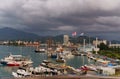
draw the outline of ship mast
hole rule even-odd
[[[96,49],[96,54],[98,54],[97,51],[99,50],[97,50],[98,38],[96,36],[96,47],[95,45]]]

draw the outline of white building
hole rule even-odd
[[[84,47],[82,46],[78,48],[80,52],[84,52],[82,51],[87,52],[92,52],[95,48],[95,46],[91,45],[85,45]]]
[[[102,66],[98,68],[98,73],[102,75],[108,75],[106,76],[113,75],[115,74],[115,69],[110,67],[102,67]]]
[[[120,48],[120,44],[109,44],[109,47],[112,48]]]
[[[68,35],[64,35],[63,41],[64,39],[64,45],[66,45],[66,47],[69,43],[69,36]]]
[[[109,43],[109,47],[112,48],[120,48],[120,44],[114,44],[116,43],[112,44],[110,41]]]
[[[97,40],[97,45],[101,45],[99,44],[104,43],[106,46],[107,44],[107,40]],[[94,40],[93,43],[93,45],[96,45],[96,40]]]

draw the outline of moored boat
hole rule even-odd
[[[46,50],[42,48],[35,49],[35,52],[38,53],[45,53],[46,51]]]
[[[20,55],[14,55],[10,54],[10,55],[6,57],[3,59],[1,59],[0,64],[7,66],[23,66],[28,65],[34,63],[31,61],[32,60],[27,57]]]
[[[47,57],[52,58],[57,58],[57,54],[56,53],[52,53],[47,55],[49,56]]]
[[[7,64],[7,66],[20,66],[20,63],[15,61],[9,61]]]
[[[8,62],[3,60],[2,61],[1,59],[0,64],[6,66]]]
[[[24,70],[22,69],[18,69],[17,72],[12,72],[12,74],[13,76],[18,78],[30,76],[32,75],[32,73]]]
[[[51,63],[51,61],[47,60],[43,60],[43,63]]]
[[[40,48],[42,47],[38,46],[37,47],[35,50],[36,53],[45,53],[46,52],[45,48]]]
[[[63,58],[58,58],[57,57],[56,62],[65,63],[67,61]]]

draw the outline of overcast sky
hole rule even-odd
[[[40,35],[61,34],[69,34],[75,31],[78,33],[84,32],[87,33],[92,32],[103,33],[107,33],[107,35],[109,36],[112,34],[108,34],[113,32],[118,34],[119,32],[120,34],[120,0],[0,0],[0,28],[7,27],[11,27],[17,29],[23,30],[28,32],[32,32]],[[112,36],[117,36],[116,34]],[[115,37],[118,39],[119,39],[119,37]]]

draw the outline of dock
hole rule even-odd
[[[71,76],[34,76],[22,78],[13,78],[14,79],[120,79],[120,77],[115,77],[101,76],[90,76],[92,75],[79,76],[69,75]],[[12,79],[12,78],[11,78],[11,79]]]

